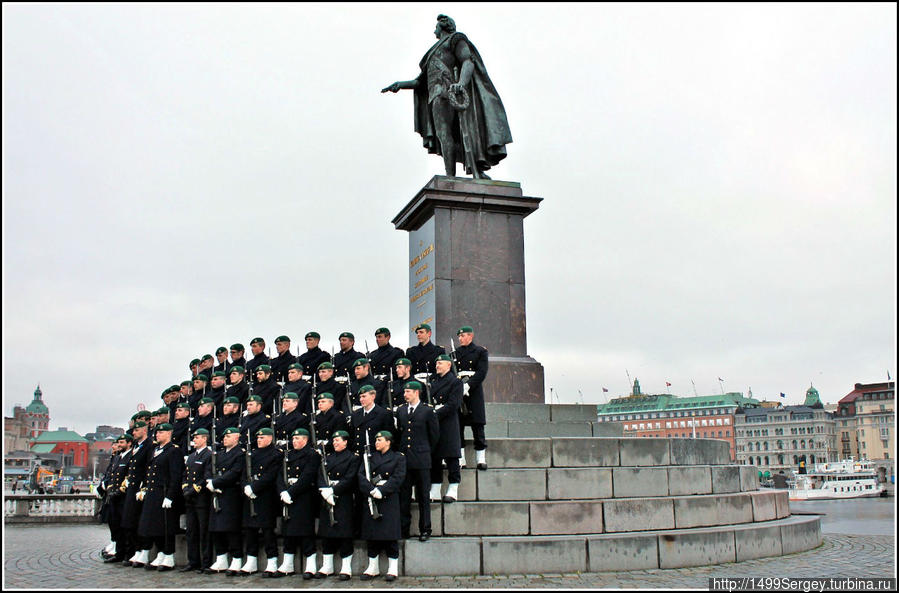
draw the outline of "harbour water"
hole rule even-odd
[[[791,513],[814,513],[823,515],[821,519],[822,533],[869,535],[893,535],[895,530],[896,499],[891,497],[859,499],[804,501],[790,501]]]

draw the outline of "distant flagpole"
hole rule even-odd
[[[670,382],[666,381],[666,390],[669,395],[670,395],[670,388],[672,384]]]
[[[691,381],[693,388],[694,396],[698,397],[697,390],[696,391],[695,381],[691,379]]]
[[[724,381],[722,378],[718,377],[719,384],[721,391],[722,395],[725,394],[723,385]]]

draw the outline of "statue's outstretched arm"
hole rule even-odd
[[[397,81],[386,87],[381,90],[381,93],[390,92],[396,93],[397,91],[405,89],[410,90],[416,88],[418,82],[418,78],[406,81]]]

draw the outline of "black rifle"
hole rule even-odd
[[[393,380],[393,370],[392,366],[389,370],[389,378],[387,390],[388,408],[389,410],[393,410],[392,390],[394,378]]]
[[[247,434],[247,447],[245,451],[245,458],[248,486],[252,479],[252,465],[250,441],[250,432],[248,429]],[[249,508],[251,517],[256,517],[257,515],[253,499],[249,497]]]
[[[324,446],[319,446],[321,471],[326,484],[330,485],[330,480],[327,468],[326,458],[326,454]],[[318,446],[315,425],[316,427],[314,404],[313,402],[313,412],[310,424],[310,436],[313,443],[313,447]],[[326,502],[325,503],[328,508],[330,526],[334,526],[336,523],[333,506]]]
[[[288,462],[287,458],[288,454],[288,451],[285,451],[283,455],[282,462],[283,480],[284,478],[285,485],[288,485]],[[282,517],[286,520],[290,520],[290,515],[288,506],[282,502]]]
[[[351,382],[349,372],[347,372],[346,393],[346,397],[345,406],[347,410],[347,418],[351,417],[352,411],[352,395]]]
[[[217,457],[216,448],[216,425],[217,421],[216,417],[217,413],[214,407],[213,412],[214,416],[212,425],[211,436],[212,441],[210,444],[211,453],[212,475],[216,477],[216,461]],[[221,510],[219,501],[217,495],[217,493],[213,492],[212,501],[212,505],[215,512],[219,512]]]
[[[368,430],[365,428],[365,443],[363,460],[366,478],[373,486],[378,487],[375,483],[376,477],[372,475],[370,464],[370,458],[371,454],[370,449],[370,444]],[[380,519],[381,515],[379,511],[378,505],[370,495],[367,498],[368,506],[372,519]]]

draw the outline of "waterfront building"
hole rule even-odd
[[[736,461],[740,464],[758,466],[760,471],[768,470],[773,472],[797,470],[802,462],[810,469],[814,464],[838,460],[836,427],[833,414],[825,410],[817,390],[812,385],[807,392],[804,404],[797,406],[742,408],[736,413],[735,428]]]
[[[66,475],[83,475],[87,473],[88,457],[89,450],[88,441],[73,431],[69,431],[66,427],[61,427],[57,430],[44,432],[34,440],[30,450],[41,457],[48,454],[61,454],[61,459]]]
[[[872,460],[888,460],[895,459],[895,381],[869,384],[856,383],[853,390],[839,401],[837,416],[838,422],[847,421],[846,427],[840,427],[842,444],[847,437],[850,444],[855,444],[857,458]],[[843,432],[850,433],[843,436]]]
[[[713,438],[729,441],[732,460],[735,454],[734,419],[739,408],[757,406],[759,401],[736,392],[714,395],[686,397],[669,394],[642,394],[639,381],[635,379],[631,395],[614,399],[597,407],[598,421],[621,424],[625,437],[692,438]]]
[[[36,438],[43,432],[48,430],[50,418],[49,410],[42,400],[42,392],[38,384],[33,394],[33,399],[27,407],[16,405],[13,410],[13,417],[4,417],[4,451],[8,452],[28,450],[30,441]]]

